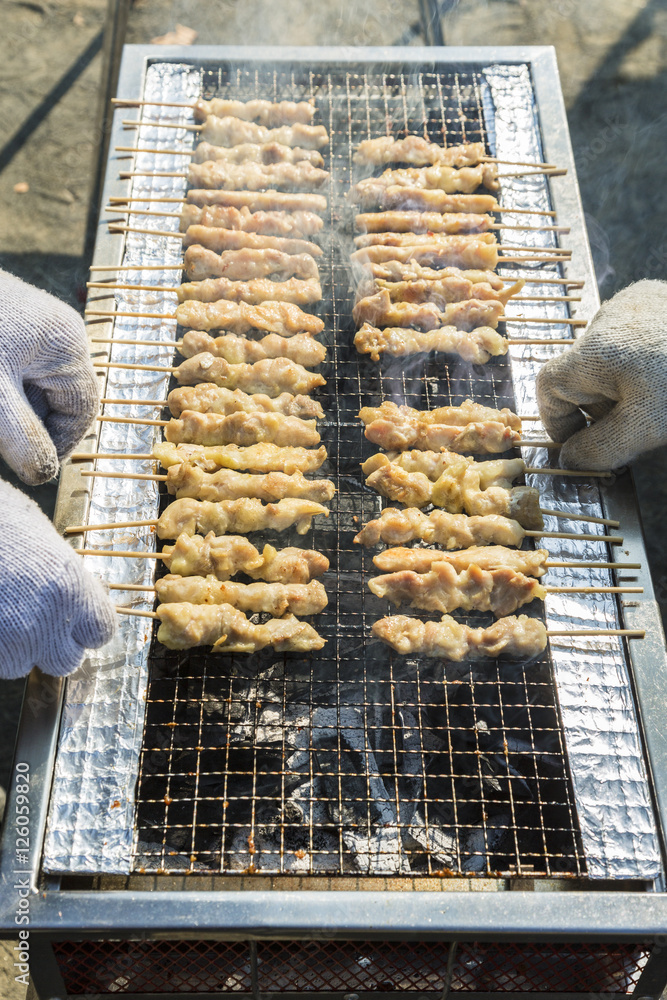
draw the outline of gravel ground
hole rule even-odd
[[[667,143],[665,94],[667,90],[667,0],[460,0],[443,22],[448,45],[551,44],[556,47],[583,199],[603,297],[641,277],[667,278],[667,251],[663,213],[656,211],[654,193],[662,179]],[[101,65],[99,47],[107,0],[5,0],[3,7],[3,58],[0,64],[0,127],[7,141],[0,151],[0,265],[80,306],[87,273],[83,256],[86,220],[96,149],[97,99]],[[279,5],[262,0],[134,0],[126,40],[145,43],[181,23],[197,31],[200,44],[310,44],[379,45],[420,43],[411,28],[418,20],[416,0],[376,0],[372,5],[340,0],[324,5],[310,0],[285,0]],[[635,474],[647,534],[651,538],[650,559],[663,616],[667,616],[667,541],[661,521],[667,487],[667,448],[636,463]],[[22,683],[3,684],[0,706],[0,782],[7,780]],[[11,946],[0,951],[0,998],[22,1000],[25,990],[13,982]],[[47,485],[31,491],[48,513],[53,510],[55,488]],[[14,193],[16,184],[28,184],[28,193]]]

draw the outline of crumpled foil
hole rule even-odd
[[[634,702],[621,638],[615,637],[552,638],[550,642],[578,818],[589,877],[657,879],[661,871],[660,852]],[[534,96],[527,65],[486,67],[485,71],[494,135],[490,136],[492,150],[499,158],[521,161],[544,161]],[[545,599],[548,629],[622,628],[614,595],[592,594],[550,595]],[[540,490],[542,507],[603,518],[599,489],[594,480],[536,475],[527,477],[527,484]],[[512,370],[518,415],[536,415],[536,378],[543,361],[560,353],[562,346],[528,346],[512,348]],[[546,177],[511,178],[502,183],[503,205],[544,210],[551,208]],[[604,543],[545,538],[538,542],[557,561],[609,561],[609,551]],[[611,570],[583,568],[551,568],[546,579],[549,586],[614,586]],[[530,324],[512,324],[509,337],[547,339],[572,336],[570,326]],[[509,303],[506,314],[555,317],[568,315],[566,303]],[[553,232],[501,231],[501,242],[533,247],[558,245]],[[545,528],[556,531],[576,530],[603,534],[605,527],[591,523],[575,528],[570,521],[546,516]],[[537,467],[553,464],[546,449],[521,450],[527,465]],[[530,284],[530,295],[554,295],[554,285]],[[503,213],[503,223],[526,224],[526,216]],[[535,265],[510,272],[526,277],[538,275]],[[524,436],[546,437],[537,421]],[[500,173],[512,171],[513,167],[500,167]],[[558,276],[556,269],[550,266],[551,276]]]
[[[94,652],[67,682],[44,854],[45,871],[125,873],[129,871],[134,827],[134,792],[142,737],[152,620],[120,614],[117,638],[100,650]],[[142,482],[139,490],[135,479],[93,479],[88,524],[155,519],[158,515],[158,483]],[[173,364],[175,331],[175,321],[126,317],[116,319],[112,335],[115,340],[155,340],[155,347],[114,344],[111,348],[111,361],[166,366]],[[174,312],[176,295],[159,289],[179,282],[179,270],[118,271],[122,283],[155,286],[155,291],[130,290],[116,293],[116,311]],[[144,100],[189,101],[200,95],[200,75],[193,67],[167,63],[150,66],[146,76]],[[170,374],[110,368],[105,396],[131,400],[165,399]],[[153,586],[155,559],[84,556],[86,569],[108,583]],[[161,435],[158,426],[103,422],[98,447],[102,453],[148,454]],[[182,259],[181,239],[127,233],[123,264],[178,264]],[[155,551],[155,531],[148,526],[90,532],[85,536],[87,548],[127,550],[136,552]],[[127,134],[138,147],[193,148],[192,132],[182,129],[144,126]],[[186,178],[133,177],[132,197],[180,197],[186,189]],[[162,153],[140,153],[135,160],[134,171],[185,171],[191,158]],[[156,469],[153,460],[98,459],[96,469],[110,472],[154,473]],[[126,114],[144,120],[185,121],[184,109],[147,106]],[[113,590],[115,603],[143,611],[153,610],[153,593]],[[160,411],[151,406],[105,405],[104,415],[134,418],[155,417]],[[127,216],[130,227],[159,227],[140,213]],[[159,229],[178,232],[178,218],[160,218]],[[174,210],[170,204],[150,203],[138,207]]]
[[[118,639],[91,658],[68,682],[44,858],[46,871],[126,873],[130,871],[134,831],[134,792],[142,734],[151,622],[122,617]],[[659,850],[633,700],[621,641],[617,639],[551,639],[563,725],[587,869],[589,877],[653,879],[660,874]],[[341,732],[352,750],[373,757],[354,705],[338,710],[294,703],[286,707],[292,727],[272,703],[272,671],[249,682],[247,701],[250,705],[266,694],[255,738],[271,745],[273,730],[279,743],[288,733],[290,771],[308,773],[308,739],[317,744],[321,773],[301,785],[292,803],[319,837],[304,860],[295,853],[290,871],[336,869],[340,845],[327,834],[327,748],[331,732]],[[496,66],[485,69],[484,102],[491,149],[505,159],[543,160],[535,104],[527,66]],[[375,801],[382,837],[372,840],[350,827],[344,834],[344,849],[354,856],[356,870],[385,875],[403,874],[406,864],[392,803],[379,778]],[[89,519],[91,523],[156,517],[158,491],[147,483],[137,491],[129,480],[95,480]],[[619,627],[619,618],[613,596],[550,595],[546,603],[549,628]],[[543,506],[602,516],[596,483],[533,475],[530,484],[540,488]],[[183,102],[199,92],[199,73],[188,65],[158,64],[148,70],[144,98]],[[536,414],[535,379],[540,362],[561,349],[540,345],[512,348],[512,366],[518,414]],[[127,272],[127,282],[156,285],[156,291],[118,293],[118,310],[170,311],[176,301],[157,286],[173,284],[174,271]],[[108,397],[158,399],[164,397],[168,379],[158,373],[115,371],[109,376]],[[156,427],[103,424],[100,451],[148,453],[160,431]],[[88,568],[110,582],[151,585],[154,573],[153,561],[87,557]],[[127,235],[126,264],[180,261],[180,243],[170,238]],[[551,207],[545,178],[509,178],[503,182],[503,204],[543,209]],[[86,545],[143,551],[154,548],[153,533],[147,528],[89,533]],[[445,866],[450,866],[454,847],[444,832],[425,825],[416,803],[409,834]],[[540,543],[555,560],[608,560],[605,543],[545,539]],[[115,338],[172,340],[176,324],[160,320],[117,320]],[[549,570],[549,585],[609,585],[614,583],[608,570]],[[137,133],[139,146],[190,146],[191,132],[145,126]],[[171,364],[172,346],[154,348],[115,345],[111,356],[116,360]],[[177,196],[186,188],[183,178],[134,178],[133,194]],[[169,155],[139,154],[135,170],[179,170],[190,160]],[[570,336],[568,326],[513,325],[509,336],[550,339]],[[522,303],[507,308],[533,317],[566,315],[565,304]],[[556,245],[553,234],[513,231],[503,242],[534,247]],[[269,832],[265,843],[256,843],[264,868],[286,870]],[[98,461],[99,469],[152,472],[153,462]],[[153,600],[133,592],[116,592],[119,604],[149,610]],[[138,117],[183,120],[182,110],[144,107]],[[243,868],[249,830],[239,829],[237,849],[230,852]],[[151,417],[148,407],[107,407],[106,413]],[[529,465],[549,465],[547,451],[523,451]],[[419,726],[404,707],[401,725],[405,741]],[[546,528],[568,530],[570,522],[548,517]],[[549,295],[555,286],[534,284],[530,293]],[[188,868],[188,858],[175,857],[165,867]],[[523,436],[545,437],[537,421]],[[177,230],[177,220],[164,218],[159,228]],[[502,221],[519,224],[526,218],[505,213]],[[540,270],[528,266],[516,273],[534,277]],[[602,534],[603,526],[587,525],[579,530]],[[145,216],[130,216],[131,225],[144,226]],[[483,842],[470,850],[483,859]],[[493,830],[487,830],[487,847],[493,847]]]

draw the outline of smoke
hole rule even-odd
[[[616,271],[610,262],[611,257],[609,240],[604,229],[593,215],[585,213],[585,219],[594,265],[597,284],[602,294],[605,283],[610,282]]]

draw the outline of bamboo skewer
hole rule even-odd
[[[184,263],[175,264],[139,265],[90,265],[89,272],[112,272],[135,271],[167,271],[171,270],[184,271]]]
[[[134,405],[160,407],[164,407],[168,404],[166,400],[138,400],[114,398],[105,397],[100,399],[100,404],[119,405]]]
[[[155,346],[180,347],[183,341],[172,340],[174,341],[164,341],[138,340],[111,338],[91,338],[91,343],[108,344],[115,344],[131,346]]]
[[[617,629],[587,629],[585,630],[546,630],[546,634],[548,638],[557,637],[580,637],[609,636],[613,637],[620,636],[624,636],[628,638],[645,638],[645,630]],[[116,606],[116,612],[125,614],[152,619],[159,619],[159,615],[155,612],[151,612],[128,608],[121,606]]]
[[[159,319],[167,321],[175,321],[176,317],[172,314],[126,310],[117,311],[113,310],[84,309],[84,316],[100,318],[109,318],[113,317]],[[498,317],[498,322],[513,323],[531,323],[563,325],[582,327],[587,325],[587,321],[568,318],[517,317],[502,315]]]
[[[86,283],[86,288],[91,288],[109,290],[126,290],[147,291],[172,294],[178,293],[178,286],[169,286],[147,285],[128,283],[114,283],[101,281],[99,282],[91,281]]]
[[[577,520],[604,525],[616,529],[620,527],[620,522],[612,519],[600,518],[590,515],[573,514],[559,510],[540,508],[540,513],[544,516],[553,516],[559,518]]]
[[[134,558],[139,559],[162,559],[167,557],[161,552],[139,552],[102,549],[75,549],[81,555],[94,555],[106,557]],[[546,568],[560,567],[585,568],[589,567],[596,568],[602,567],[615,569],[640,568],[640,564],[581,562],[554,562],[548,561],[544,564]],[[643,588],[590,588],[574,588],[570,591],[568,587],[563,590],[567,592],[588,592],[592,593],[601,592],[623,592],[634,593],[643,592]],[[557,588],[553,588],[553,592],[564,592]]]
[[[567,234],[571,232],[571,228],[567,226],[550,225],[538,226],[524,226],[499,223],[495,223],[489,226],[489,230],[514,230],[532,232],[554,232]],[[127,215],[137,215],[166,218],[181,218],[181,213],[156,210],[135,210],[128,208],[117,207],[112,204],[105,206],[104,211]],[[115,220],[110,220],[110,225],[111,223]]]
[[[133,609],[117,605],[116,608],[117,613],[125,614],[157,620],[159,617],[156,612],[140,611],[142,610]]]
[[[569,532],[553,532],[524,529],[525,537],[569,539],[579,541],[600,541],[612,545],[621,545],[624,537],[616,535],[596,534]],[[155,527],[159,524],[157,519],[119,522],[111,522],[89,525],[79,525],[71,526],[65,529],[64,534],[82,534],[93,531],[133,527]],[[640,564],[617,564],[619,568],[640,568]],[[124,458],[144,457],[128,455]],[[94,455],[80,456],[92,459]],[[96,456],[100,457],[117,457],[115,456]]]

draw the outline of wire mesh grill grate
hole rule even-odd
[[[319,396],[327,416],[320,429],[330,457],[321,472],[338,487],[329,520],[316,524],[305,537],[285,533],[264,539],[278,546],[293,544],[324,551],[331,563],[325,582],[330,607],[312,622],[328,642],[315,658],[261,653],[251,657],[169,653],[154,642],[137,800],[134,870],[355,874],[585,875],[549,654],[525,666],[490,662],[474,666],[399,658],[371,638],[369,626],[389,608],[367,590],[373,556],[352,543],[357,530],[383,508],[382,499],[362,485],[358,464],[376,450],[364,437],[356,417],[360,407],[390,399],[423,408],[473,399],[496,408],[514,404],[509,361],[497,358],[484,367],[442,360],[396,360],[376,365],[355,352],[349,257],[353,217],[343,195],[356,178],[351,155],[359,140],[389,132],[398,137],[414,131],[446,144],[486,140],[481,77],[475,73],[370,74],[362,69],[322,73],[257,66],[232,72],[202,70],[203,96],[316,98],[318,117],[330,133],[329,217],[320,265],[324,295],[321,309],[329,358],[322,369],[328,384]],[[470,614],[464,620],[486,625],[488,616]]]
[[[69,995],[109,995],[195,992],[202,995],[224,992],[250,994],[253,988],[253,956],[246,942],[195,941],[53,942],[54,952]],[[443,942],[337,941],[258,942],[256,956],[256,988],[259,993],[285,993],[324,992],[331,996],[347,991],[383,993],[416,992],[439,998],[446,975],[449,945]],[[648,949],[638,944],[558,943],[495,943],[459,942],[453,963],[451,986],[453,992],[562,993],[627,995],[633,990],[648,957]]]

